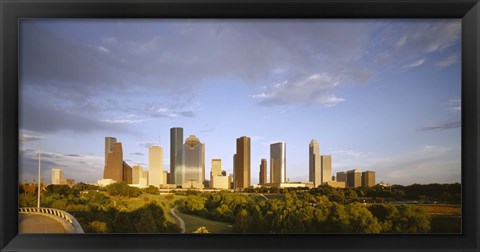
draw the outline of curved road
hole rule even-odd
[[[171,210],[170,208],[170,212],[179,222],[181,230],[181,233],[185,233],[186,228],[185,227],[185,223],[182,218],[181,218],[177,215],[176,215],[174,211],[175,211],[176,208],[172,208]]]
[[[19,214],[19,224],[18,228],[20,233],[66,233],[66,231],[60,223],[54,219],[46,216],[38,215],[33,215]]]

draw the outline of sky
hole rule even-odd
[[[461,19],[455,19],[303,20],[141,19],[100,20],[52,19],[33,19],[20,21],[20,119],[19,182],[30,181],[37,176],[39,147],[42,153],[42,176],[47,184],[51,182],[51,168],[62,168],[66,177],[92,184],[102,178],[104,165],[104,137],[116,137],[123,146],[124,160],[131,165],[140,165],[148,170],[148,146],[159,145],[163,147],[164,170],[169,171],[170,127],[184,128],[184,138],[194,134],[205,145],[206,175],[210,172],[212,158],[222,158],[222,169],[232,174],[236,137],[247,136],[251,138],[251,183],[257,184],[261,158],[269,159],[270,143],[286,141],[286,162],[287,178],[291,181],[308,181],[308,145],[313,138],[319,141],[321,155],[332,155],[332,173],[354,169],[375,171],[377,182],[408,185],[415,183],[452,183],[461,181]]]

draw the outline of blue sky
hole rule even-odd
[[[147,168],[148,146],[155,144],[164,147],[164,169],[169,171],[169,128],[184,127],[184,138],[193,133],[206,145],[206,175],[210,172],[212,158],[221,158],[223,169],[231,174],[236,137],[251,136],[251,180],[257,184],[260,160],[269,157],[269,143],[283,141],[287,142],[287,178],[293,181],[308,181],[308,145],[312,138],[319,142],[321,154],[332,155],[334,173],[351,169],[374,170],[379,181],[395,184],[432,183],[452,183],[461,181],[461,64],[461,23],[459,19],[412,20],[75,20],[22,20],[20,34],[20,181],[33,179],[37,170],[36,150],[41,144],[43,153],[42,175],[49,184],[51,167],[62,167],[66,177],[79,181],[94,182],[102,177],[104,161],[104,136],[113,136],[123,143],[124,159],[131,165],[139,164]]]

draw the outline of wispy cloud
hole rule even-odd
[[[412,68],[420,66],[420,65],[424,64],[425,60],[426,59],[420,59],[416,60],[416,61],[409,64],[404,65],[404,68]]]
[[[454,54],[443,59],[436,62],[435,61],[435,66],[438,67],[442,67],[440,68],[446,67],[452,65],[456,63],[458,63],[458,56]]]
[[[298,104],[320,104],[326,107],[333,107],[346,100],[331,93],[332,89],[340,85],[338,78],[336,78],[326,73],[316,73],[300,78],[296,79],[293,81],[285,81],[271,84],[270,86],[267,86],[265,90],[256,94],[250,96],[254,99],[260,99],[259,104],[264,105]]]
[[[372,154],[369,152],[362,152],[349,149],[337,149],[330,152],[332,153],[330,154],[341,155],[352,158],[362,158],[370,156]]]
[[[108,123],[117,124],[134,124],[142,122],[142,120],[138,120],[124,119],[115,119],[113,120],[107,119],[103,120],[100,120],[100,121]]]
[[[154,146],[158,145],[158,141],[146,141],[137,143],[138,145],[139,146],[145,148],[149,148],[150,146]]]
[[[21,141],[28,142],[33,141],[37,141],[45,138],[41,136],[37,133],[31,131],[25,130],[21,130],[19,134],[19,140]]]
[[[449,129],[457,128],[461,127],[461,121],[454,121],[452,122],[447,122],[434,124],[426,126],[419,128],[420,131],[439,131]]]
[[[450,110],[455,111],[461,111],[461,100],[459,99],[452,99],[448,101],[449,107]]]
[[[132,155],[143,156],[144,154],[140,152],[133,152],[135,153],[130,153],[130,155]]]

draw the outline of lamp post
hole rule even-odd
[[[38,182],[38,191],[37,204],[37,208],[40,209],[40,200],[41,182],[41,146],[39,146],[38,149]]]

